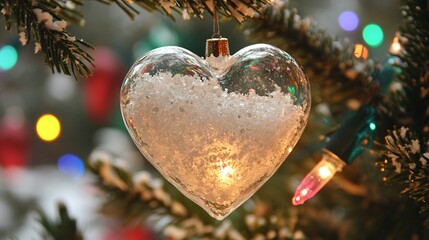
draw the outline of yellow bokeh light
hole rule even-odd
[[[38,120],[36,124],[36,131],[40,139],[41,139],[48,142],[57,139],[60,134],[61,130],[61,125],[58,119],[58,118],[51,114],[43,114]]]
[[[394,54],[398,54],[400,53],[402,48],[398,37],[394,37],[394,38],[389,50],[390,52],[390,53]]]

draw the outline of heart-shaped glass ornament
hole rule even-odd
[[[121,89],[121,108],[124,121],[131,136],[140,151],[159,171],[164,177],[190,199],[202,207],[214,218],[222,220],[251,196],[272,176],[292,150],[302,133],[307,123],[310,107],[310,91],[308,79],[300,67],[290,55],[275,47],[265,44],[257,44],[246,47],[230,57],[229,52],[218,57],[210,56],[205,60],[185,49],[178,47],[163,47],[150,51],[135,62],[126,76]]]

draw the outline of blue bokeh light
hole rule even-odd
[[[85,169],[83,161],[77,156],[73,154],[65,154],[59,158],[57,163],[59,171],[65,175],[70,177],[74,179],[78,179],[83,176],[84,171]]]
[[[359,23],[359,19],[356,13],[355,13],[351,11],[345,11],[340,14],[338,20],[340,27],[346,31],[354,31],[357,27]]]

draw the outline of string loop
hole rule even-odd
[[[220,29],[218,17],[216,8],[214,9],[213,18],[213,33],[212,38],[222,38],[220,31]]]

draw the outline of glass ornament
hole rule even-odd
[[[246,47],[230,57],[229,52],[208,56],[206,60],[185,49],[178,47],[163,47],[150,51],[135,62],[126,76],[121,89],[121,109],[124,121],[131,136],[140,151],[159,171],[164,177],[190,199],[202,207],[214,218],[222,220],[251,196],[272,176],[292,150],[302,133],[307,123],[310,107],[310,87],[306,76],[295,60],[286,52],[267,44],[257,44]]]

